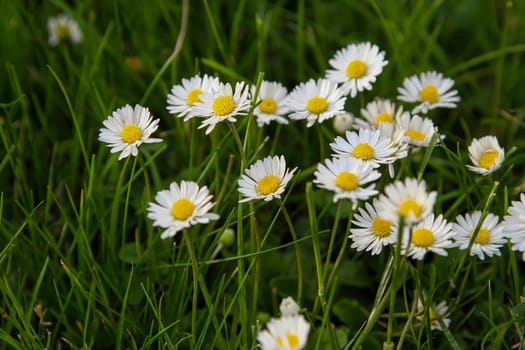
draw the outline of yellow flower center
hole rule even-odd
[[[268,114],[274,114],[277,108],[277,104],[276,101],[272,98],[263,98],[259,106],[261,112]]]
[[[353,151],[353,155],[357,158],[364,160],[369,160],[373,158],[375,154],[375,152],[374,148],[367,143],[359,143],[354,147]]]
[[[193,214],[195,207],[194,203],[190,200],[186,198],[181,198],[174,202],[171,209],[171,213],[174,218],[178,220],[185,220],[187,219]]]
[[[232,97],[228,95],[226,95],[222,96],[216,97],[212,105],[212,109],[214,113],[215,114],[219,116],[225,116],[231,113],[232,113],[235,108],[235,102]]]
[[[350,172],[345,171],[341,171],[336,177],[336,186],[346,191],[351,191],[357,188],[358,186],[358,177],[354,174]]]
[[[258,191],[263,195],[267,195],[275,192],[278,188],[280,184],[280,181],[278,177],[274,175],[268,175],[264,177],[258,182],[257,187]]]
[[[124,142],[128,143],[132,143],[138,140],[142,136],[142,132],[138,126],[134,124],[126,124],[121,130],[121,137]]]
[[[416,228],[412,233],[412,241],[416,246],[425,248],[430,246],[433,244],[434,240],[434,236],[433,231],[427,228]]]
[[[484,245],[488,243],[489,243],[490,237],[490,233],[488,229],[481,227],[476,237],[475,242],[476,243]],[[471,234],[472,236],[473,232],[471,232]]]
[[[288,343],[287,347],[283,340],[280,336],[277,339],[277,344],[280,348],[287,349],[295,349],[299,344],[299,336],[294,333],[287,333],[286,335],[286,339]]]
[[[479,166],[485,168],[485,169],[489,169],[495,164],[497,159],[499,156],[499,152],[495,150],[489,150],[484,152],[481,156],[479,160]]]
[[[319,114],[326,111],[328,107],[328,103],[326,99],[326,98],[321,97],[317,96],[313,96],[315,97],[310,98],[307,103],[307,107],[308,111],[314,114]]]
[[[352,79],[356,79],[360,78],[365,75],[367,71],[367,67],[366,63],[362,61],[357,59],[350,62],[347,67],[346,72],[348,77]]]
[[[420,93],[420,98],[422,101],[426,101],[432,104],[437,102],[439,99],[439,94],[437,88],[433,85],[428,85],[424,86]]]
[[[405,130],[405,135],[409,137],[411,140],[416,141],[424,141],[425,139],[425,134],[417,130],[411,129],[406,131]]]
[[[406,218],[409,218],[411,213],[416,217],[416,218],[420,216],[421,212],[421,208],[417,201],[413,199],[409,198],[400,203],[399,207],[399,211],[401,215],[402,215]]]
[[[383,238],[388,237],[391,233],[392,222],[388,220],[378,217],[376,217],[372,222],[371,229],[375,236]]]
[[[193,106],[195,103],[202,102],[200,98],[200,96],[203,92],[201,89],[197,88],[190,90],[187,95],[187,103],[189,106]]]
[[[70,35],[70,30],[68,25],[64,24],[58,24],[56,28],[56,33],[60,39],[61,38],[64,39],[64,38],[68,38]]]
[[[389,123],[393,123],[394,121],[393,116],[390,114],[386,112],[381,112],[376,116],[375,121],[374,121],[376,125],[386,122]]]

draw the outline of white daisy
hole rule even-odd
[[[368,90],[372,90],[372,85],[376,80],[377,76],[383,71],[383,67],[388,64],[384,51],[380,51],[379,47],[368,42],[351,44],[344,48],[337,51],[333,57],[328,62],[333,69],[326,70],[326,78],[333,82],[342,84],[343,93],[352,97],[356,96],[358,91]]]
[[[138,147],[143,143],[154,143],[163,141],[157,138],[150,138],[150,136],[158,127],[159,119],[153,120],[147,107],[143,107],[137,104],[133,109],[129,104],[114,111],[107,119],[103,121],[104,128],[100,129],[98,141],[106,142],[111,149],[110,152],[113,153],[122,151],[118,158],[120,160],[131,155],[136,157],[138,153]]]
[[[392,143],[392,140],[388,137],[383,136],[380,130],[359,129],[358,133],[353,131],[346,131],[346,138],[338,136],[330,146],[334,152],[335,157],[354,159],[358,159],[377,168],[381,164],[386,164],[394,162],[398,158],[395,156],[397,149]]]
[[[77,44],[81,43],[83,39],[83,35],[81,30],[77,21],[68,16],[64,14],[61,14],[55,17],[50,17],[47,22],[49,34],[48,41],[51,46],[55,46],[59,44],[62,40],[70,40],[72,43]]]
[[[289,296],[289,297],[285,298],[281,301],[280,306],[279,308],[282,316],[293,316],[299,314],[300,310],[299,306],[293,298]]]
[[[334,118],[333,119],[333,124],[334,130],[338,133],[343,134],[352,127],[355,119],[352,113],[346,112],[343,112],[336,114]]]
[[[435,127],[431,119],[427,118],[423,118],[418,115],[411,116],[408,114],[402,114],[396,123],[399,129],[403,130],[405,141],[409,144],[416,147],[428,147],[432,138],[434,134],[438,132],[437,127]]]
[[[386,186],[384,191],[385,193],[380,196],[376,206],[379,214],[387,219],[397,223],[402,215],[406,224],[411,225],[419,222],[432,213],[434,204],[437,196],[437,192],[433,191],[429,193],[426,190],[426,184],[424,180],[418,181],[412,178],[407,178],[403,181],[396,181]]]
[[[257,161],[248,168],[238,181],[239,191],[245,198],[239,201],[240,203],[258,199],[263,199],[269,201],[275,198],[279,198],[284,191],[287,184],[292,177],[297,168],[291,170],[287,169],[284,156],[270,156]]]
[[[460,99],[457,90],[451,90],[454,84],[453,80],[449,78],[445,78],[441,73],[434,71],[429,71],[403,79],[403,87],[398,87],[398,99],[407,102],[419,102],[420,104],[413,109],[411,113],[421,113],[426,114],[429,110],[440,107],[447,108],[455,108]]]
[[[196,75],[188,79],[182,79],[181,84],[175,85],[172,86],[171,91],[167,96],[167,109],[171,114],[175,114],[179,117],[184,118],[184,122],[195,116],[192,112],[195,104],[203,101],[200,98],[201,94],[205,92],[211,92],[217,90],[220,83],[219,79],[205,74],[204,76]]]
[[[450,318],[446,317],[448,313],[448,306],[446,301],[442,301],[436,305],[429,306],[428,311],[428,315],[430,323],[431,330],[437,330],[442,331],[442,328],[438,320],[440,317],[447,328],[450,326],[451,320]],[[424,306],[420,299],[418,301],[416,318],[421,324],[425,318]]]
[[[477,255],[482,261],[486,256],[491,257],[494,255],[501,256],[500,248],[507,242],[503,235],[503,225],[498,223],[499,217],[491,213],[488,213],[481,225],[470,251],[470,256]],[[469,245],[476,227],[480,221],[482,212],[476,211],[471,214],[458,215],[456,219],[456,223],[453,223],[453,230],[456,233],[454,238],[459,249],[467,249]]]
[[[508,209],[508,214],[504,218],[503,224],[504,228],[504,236],[510,238],[512,245],[512,250],[519,251],[523,253],[522,257],[525,262],[525,193],[521,193],[520,197],[520,201],[512,201],[512,205]]]
[[[148,213],[148,218],[154,221],[152,226],[159,226],[166,229],[162,234],[160,238],[164,239],[175,236],[177,232],[196,224],[205,224],[213,220],[219,220],[218,214],[208,212],[213,208],[212,196],[206,186],[199,188],[197,183],[190,181],[181,181],[180,186],[177,182],[172,182],[168,190],[163,190],[158,192],[155,197],[156,203],[150,202],[147,209]]]
[[[315,178],[313,182],[319,187],[335,192],[333,200],[335,202],[343,198],[351,199],[356,207],[358,200],[365,200],[379,193],[375,189],[375,183],[365,187],[365,185],[378,179],[382,175],[374,169],[371,165],[356,159],[334,158],[325,160],[325,165],[320,163],[314,173]]]
[[[408,114],[401,105],[396,108],[395,103],[388,99],[378,98],[368,103],[360,112],[363,119],[356,120],[356,124],[363,128],[375,130],[382,124],[390,124],[394,125],[401,115]]]
[[[365,208],[360,207],[354,215],[352,222],[356,227],[351,228],[349,238],[354,241],[350,247],[357,249],[357,251],[369,251],[373,255],[380,254],[384,246],[391,245],[397,241],[397,223],[379,216],[375,208],[378,200],[374,200],[373,205],[367,202],[365,204]]]
[[[325,79],[318,79],[317,81],[311,79],[296,86],[288,96],[287,104],[291,111],[290,118],[296,120],[307,119],[307,127],[311,127],[316,122],[321,123],[344,111],[344,106],[346,98],[337,84]]]
[[[492,136],[485,136],[478,139],[474,138],[468,148],[470,159],[474,165],[466,165],[469,170],[483,175],[487,175],[499,169],[504,159],[505,153],[504,149],[500,146],[496,137]]]
[[[422,260],[427,252],[432,252],[439,255],[446,256],[448,252],[444,249],[451,248],[455,245],[451,239],[453,233],[451,230],[452,224],[447,222],[440,214],[437,218],[434,218],[434,214],[431,214],[410,228],[410,237],[408,234],[404,235],[402,250],[403,250],[404,254],[418,260]]]
[[[259,92],[257,98],[258,104],[254,110],[254,114],[256,117],[258,126],[261,127],[266,124],[270,124],[270,122],[275,121],[282,124],[288,124],[288,120],[284,116],[289,113],[289,109],[284,102],[288,94],[287,89],[282,84],[278,82],[262,81],[260,85]],[[251,86],[251,92],[252,96],[255,94],[256,86]]]
[[[283,316],[280,318],[272,318],[266,325],[266,329],[258,332],[257,337],[261,350],[300,350],[304,348],[307,342],[308,335],[310,328],[309,324],[302,315],[295,315],[291,316]]]
[[[237,82],[234,90],[229,83],[220,83],[217,88],[209,92],[203,92],[200,96],[201,102],[195,103],[191,111],[193,115],[206,117],[199,127],[200,128],[208,127],[204,133],[208,134],[213,130],[216,124],[225,121],[236,122],[236,115],[246,115],[250,106],[249,93],[249,89],[245,86],[244,82]]]

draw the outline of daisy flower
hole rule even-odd
[[[429,110],[441,107],[446,108],[455,108],[460,100],[457,90],[451,90],[454,84],[453,80],[449,78],[445,78],[441,73],[434,71],[429,71],[403,79],[403,87],[398,87],[398,99],[403,101],[412,103],[419,102],[420,104],[413,109],[411,113],[421,113],[426,114]]]
[[[403,106],[396,107],[395,103],[394,103],[388,99],[377,99],[370,102],[361,110],[361,114],[364,120],[360,119],[355,123],[358,124],[362,127],[369,129],[377,129],[378,126],[384,124],[390,124],[395,125],[396,120],[400,119],[401,115],[409,113],[403,110]]]
[[[451,318],[445,317],[448,313],[448,306],[446,301],[442,301],[436,305],[429,306],[428,311],[428,315],[430,322],[431,330],[437,330],[442,331],[442,328],[438,320],[441,318],[443,322],[446,326],[448,328],[451,322]],[[416,319],[422,324],[425,317],[425,313],[424,306],[420,299],[418,301]]]
[[[138,147],[143,143],[154,143],[163,141],[157,138],[150,138],[150,136],[158,127],[159,119],[153,120],[148,108],[137,105],[133,109],[129,104],[114,111],[107,119],[103,121],[104,128],[100,129],[98,141],[106,142],[111,149],[110,152],[113,153],[122,151],[118,158],[120,160],[131,155],[136,157],[138,153]]]
[[[294,88],[292,92],[288,95],[288,99],[287,104],[291,111],[290,118],[296,120],[307,119],[307,127],[311,127],[316,122],[321,123],[344,111],[344,106],[346,98],[337,84],[325,79],[318,79],[317,81],[311,79],[306,82],[300,84]]]
[[[49,35],[48,41],[51,46],[57,46],[61,41],[69,39],[72,43],[77,44],[81,43],[83,39],[83,35],[78,23],[70,17],[64,14],[61,14],[55,17],[50,17],[47,22]]]
[[[523,252],[522,258],[525,262],[525,193],[521,193],[520,201],[512,201],[512,205],[508,209],[508,214],[504,218],[503,224],[504,228],[504,235],[509,238],[512,244],[512,250]]]
[[[188,79],[182,79],[181,84],[175,85],[172,86],[171,91],[167,96],[167,109],[170,114],[175,114],[186,121],[195,116],[193,113],[193,108],[197,103],[201,103],[203,101],[199,97],[205,92],[211,92],[217,89],[220,83],[219,79],[205,74],[204,76],[196,75]]]
[[[213,208],[212,196],[206,186],[199,188],[197,183],[190,181],[181,181],[180,186],[177,182],[172,182],[168,190],[162,190],[157,193],[155,197],[156,203],[150,202],[147,209],[148,213],[148,218],[154,221],[152,226],[159,226],[166,229],[162,234],[160,238],[164,239],[175,236],[177,232],[196,224],[205,224],[213,220],[219,220],[218,214],[208,212]]]
[[[353,240],[351,247],[357,249],[357,251],[369,251],[373,255],[380,254],[384,246],[391,245],[397,241],[397,228],[396,223],[378,215],[375,207],[378,200],[374,200],[373,205],[367,202],[365,204],[365,208],[360,207],[354,215],[352,222],[356,227],[351,227],[349,238]]]
[[[266,124],[270,124],[270,122],[275,121],[282,124],[288,124],[288,120],[284,116],[289,113],[289,109],[284,102],[288,94],[287,89],[282,84],[278,82],[262,81],[259,90],[257,98],[258,104],[254,110],[254,114],[256,117],[258,126],[261,127]],[[256,86],[251,86],[251,92],[252,96],[255,95]]]
[[[293,316],[299,314],[300,310],[299,306],[293,298],[289,296],[289,297],[285,298],[281,301],[280,306],[279,308],[282,316]]]
[[[410,232],[410,240],[408,234],[404,235],[403,245],[402,249],[405,255],[421,261],[427,252],[432,252],[439,255],[445,256],[447,255],[446,248],[451,248],[455,245],[451,239],[453,233],[451,230],[452,224],[447,222],[440,214],[437,218],[434,218],[434,214],[430,214],[419,223],[411,227]]]
[[[412,178],[407,178],[403,181],[396,181],[386,186],[384,191],[385,193],[380,196],[376,207],[381,216],[396,223],[398,222],[401,215],[404,219],[406,224],[411,225],[419,222],[432,213],[437,194],[437,192],[433,191],[429,193],[426,190],[426,184],[424,180],[418,181]]]
[[[352,127],[353,124],[355,119],[352,113],[346,112],[342,112],[337,114],[336,114],[334,118],[333,119],[333,124],[334,130],[338,133],[343,134]]]
[[[297,168],[291,170],[287,169],[284,156],[270,156],[257,161],[248,168],[238,181],[239,191],[245,198],[239,201],[240,203],[258,199],[263,199],[269,201],[275,198],[281,198],[281,195],[284,191],[287,184],[292,177]]]
[[[496,137],[492,136],[485,136],[478,139],[474,138],[468,148],[470,159],[474,165],[466,165],[469,170],[483,175],[487,175],[499,169],[504,159],[505,153],[504,149],[500,146]]]
[[[306,344],[310,328],[309,324],[302,315],[294,315],[290,316],[283,316],[280,318],[272,318],[266,325],[266,329],[258,332],[257,339],[259,343],[261,350],[300,350],[304,348]]]
[[[405,142],[413,146],[418,147],[428,147],[432,138],[434,134],[438,132],[437,127],[435,127],[431,119],[427,118],[423,118],[418,115],[411,116],[408,114],[404,114],[400,116],[397,122],[397,127],[403,131],[405,138]]]
[[[214,129],[215,125],[223,121],[236,122],[236,115],[246,115],[250,106],[249,93],[249,89],[245,86],[244,82],[237,82],[234,90],[230,83],[219,83],[218,87],[212,91],[204,92],[199,96],[201,101],[194,104],[192,111],[193,115],[206,117],[198,128],[208,127],[204,133],[208,134]]]
[[[326,165],[320,163],[314,173],[315,178],[313,182],[319,187],[335,192],[333,200],[335,202],[343,198],[351,199],[356,208],[358,200],[366,200],[378,193],[375,189],[375,183],[365,187],[365,185],[378,179],[382,175],[374,169],[371,165],[356,159],[336,158],[324,160]]]
[[[391,139],[382,135],[380,130],[359,129],[358,133],[353,131],[346,131],[346,138],[339,136],[330,145],[331,149],[335,152],[334,156],[341,158],[357,159],[378,168],[380,164],[386,164],[391,163],[397,159],[396,155],[397,148],[393,146]]]
[[[352,98],[356,96],[358,91],[371,90],[377,76],[383,71],[383,67],[388,64],[384,51],[380,51],[379,47],[368,42],[351,44],[344,48],[337,51],[333,57],[328,62],[333,69],[326,70],[326,78],[331,81],[342,84],[343,93],[346,95],[350,94]]]
[[[477,255],[482,261],[486,256],[491,257],[494,255],[501,256],[500,249],[506,242],[503,232],[503,225],[498,223],[499,217],[489,212],[481,224],[481,225],[470,251],[470,256]],[[480,222],[482,211],[476,211],[471,214],[458,215],[456,219],[456,223],[453,223],[453,230],[455,234],[454,238],[459,249],[467,249],[471,241],[475,229]]]

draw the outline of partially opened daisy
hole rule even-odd
[[[440,318],[447,328],[450,326],[451,320],[450,318],[446,317],[448,314],[448,306],[446,301],[442,301],[436,305],[432,305],[428,307],[428,316],[431,330],[436,330],[443,331],[439,320]],[[423,304],[420,299],[418,301],[416,319],[421,323],[423,323],[425,318],[425,308]]]
[[[412,225],[418,223],[433,212],[433,208],[437,195],[436,191],[427,192],[426,188],[426,184],[424,180],[418,181],[413,178],[405,178],[404,182],[399,180],[386,186],[383,193],[379,198],[376,207],[381,216],[396,223],[403,217],[405,224]]]
[[[398,99],[406,102],[419,103],[412,111],[412,113],[421,113],[426,114],[429,110],[437,108],[455,108],[460,100],[457,90],[451,90],[454,84],[453,80],[449,78],[445,78],[442,73],[434,71],[429,71],[420,74],[405,78],[403,82],[403,87],[398,87]]]
[[[302,315],[291,315],[289,316],[283,316],[279,318],[272,318],[266,325],[266,329],[258,332],[257,337],[261,350],[300,350],[304,348],[307,342],[310,326],[309,324]]]
[[[408,112],[403,110],[403,106],[396,107],[395,103],[388,99],[377,99],[370,102],[360,111],[364,119],[356,120],[356,124],[369,129],[377,129],[378,126],[386,123],[395,125],[396,121],[404,114],[408,114]]]
[[[68,16],[64,14],[61,14],[55,17],[50,17],[47,22],[49,35],[48,41],[51,46],[57,46],[61,41],[68,40],[75,44],[81,43],[83,39],[83,35],[79,25],[77,21]]]
[[[496,137],[494,136],[485,136],[478,139],[474,138],[468,149],[470,159],[474,165],[467,165],[467,168],[472,171],[483,175],[487,175],[499,169],[504,159],[505,153],[504,149],[500,146]]]
[[[402,130],[405,137],[405,141],[410,145],[417,147],[428,147],[431,141],[434,134],[438,132],[437,127],[435,127],[431,119],[427,118],[423,118],[417,115],[402,114],[397,122],[397,125],[400,130]]]
[[[403,235],[404,240],[403,241],[402,249],[405,255],[421,261],[427,252],[432,252],[439,255],[446,256],[447,252],[446,249],[454,247],[454,243],[451,239],[453,233],[451,230],[452,224],[447,222],[441,215],[435,218],[434,214],[431,214],[410,228],[410,233],[406,235]]]
[[[504,218],[503,224],[504,230],[504,236],[510,238],[512,245],[512,250],[518,251],[523,253],[522,258],[525,262],[525,193],[521,193],[520,201],[512,201],[512,205],[508,209],[508,214]]]
[[[287,104],[291,111],[290,118],[296,120],[307,120],[307,127],[311,127],[316,122],[321,123],[344,111],[345,97],[342,90],[335,83],[325,79],[319,79],[317,80],[311,79],[306,82],[301,83],[292,90],[288,97]]]
[[[290,296],[285,298],[281,301],[279,308],[281,313],[281,316],[293,316],[299,314],[300,310],[300,308],[296,301],[291,297]]]
[[[289,113],[289,109],[284,102],[288,94],[287,90],[280,82],[262,81],[260,85],[259,92],[257,98],[258,104],[254,111],[254,114],[257,119],[257,123],[259,127],[269,124],[273,121],[283,124],[288,124],[288,119],[284,117]],[[256,87],[252,85],[251,92],[253,97],[255,94]]]
[[[338,84],[342,84],[342,88],[345,95],[350,94],[351,97],[355,97],[359,91],[368,90],[372,90],[372,85],[376,80],[377,76],[383,71],[383,67],[388,64],[384,51],[380,51],[379,47],[369,42],[362,42],[364,43],[351,44],[344,48],[337,51],[333,57],[328,61],[332,69],[327,70],[326,74],[326,78]]]
[[[218,214],[208,212],[213,208],[212,196],[206,186],[200,187],[197,183],[190,181],[181,181],[180,184],[176,182],[171,183],[169,189],[160,191],[156,194],[155,199],[156,203],[150,202],[147,210],[149,219],[153,220],[153,226],[158,226],[166,229],[161,235],[162,239],[173,237],[177,232],[196,224],[205,224],[213,220],[219,220]]]
[[[98,140],[107,143],[111,153],[121,152],[118,158],[120,160],[131,155],[136,157],[138,153],[138,147],[143,143],[152,143],[161,142],[162,140],[158,138],[150,138],[151,134],[158,129],[159,119],[153,120],[148,108],[138,105],[133,108],[129,105],[125,106],[116,110],[107,119],[103,121],[104,128],[100,129]]]
[[[243,82],[236,82],[234,90],[230,83],[220,83],[218,87],[208,92],[203,92],[199,97],[202,102],[195,103],[192,109],[192,115],[206,117],[198,128],[206,128],[205,134],[209,134],[214,129],[215,125],[223,121],[236,122],[236,116],[247,114],[250,105],[249,90]]]
[[[181,84],[173,85],[170,92],[167,97],[167,109],[171,114],[175,114],[186,121],[194,117],[193,110],[194,105],[203,101],[199,97],[205,92],[211,92],[217,89],[220,83],[219,79],[206,74],[202,76],[196,75],[188,79],[182,79]]]
[[[378,200],[374,200],[373,205],[367,202],[365,204],[365,208],[359,207],[353,218],[349,237],[353,242],[351,247],[356,249],[358,251],[363,251],[364,250],[374,255],[380,254],[384,246],[393,245],[397,240],[397,222],[394,222],[378,215],[375,207]]]
[[[287,184],[292,177],[297,168],[290,170],[286,167],[286,161],[284,156],[269,156],[257,161],[248,168],[238,181],[239,192],[245,197],[238,202],[246,202],[251,200],[262,199],[269,201],[275,198],[281,198],[281,195],[284,191]]]
[[[503,232],[503,224],[498,224],[499,217],[489,212],[483,221],[472,245],[470,252],[470,256],[477,255],[482,261],[486,256],[491,257],[495,255],[500,256],[501,254],[500,249],[506,242]],[[453,230],[455,233],[454,239],[458,248],[463,250],[467,249],[472,239],[476,228],[480,221],[482,213],[481,211],[476,211],[471,214],[458,215],[454,224],[453,222]]]
[[[335,131],[340,134],[344,134],[347,130],[351,129],[354,123],[355,118],[352,113],[346,112],[343,112],[336,114],[334,118],[333,119],[333,126]]]

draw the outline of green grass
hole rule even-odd
[[[0,318],[0,349],[256,349],[257,328],[278,315],[281,298],[292,296],[298,300],[311,326],[308,349],[388,349],[387,340],[409,349],[517,349],[525,347],[525,282],[522,255],[503,245],[501,256],[480,260],[453,248],[447,257],[429,254],[421,263],[399,255],[399,251],[385,249],[378,257],[351,249],[346,235],[352,211],[347,203],[333,203],[331,194],[312,185],[314,167],[330,155],[329,144],[336,135],[330,121],[307,129],[304,122],[258,128],[253,119],[241,118],[231,129],[223,122],[208,136],[195,119],[185,123],[166,111],[166,97],[172,85],[199,72],[217,75],[222,81],[255,83],[261,79],[281,81],[289,89],[308,79],[322,77],[334,52],[348,44],[369,41],[383,49],[389,62],[372,89],[347,102],[347,109],[358,116],[360,107],[377,96],[395,99],[404,77],[434,69],[454,79],[461,98],[458,108],[434,110],[429,114],[446,139],[432,149],[414,154],[397,166],[396,177],[422,177],[430,190],[439,191],[434,211],[452,222],[458,214],[480,210],[502,216],[523,190],[525,113],[523,94],[525,43],[525,4],[519,1],[283,1],[74,1],[1,1],[0,100]],[[179,232],[173,240],[160,240],[161,231],[147,217],[146,208],[157,192],[182,179],[209,186],[220,221]],[[148,107],[161,124],[154,136],[163,138],[162,143],[141,146],[139,156],[119,161],[97,137],[103,121],[118,107],[139,103]],[[299,168],[281,201],[238,203],[237,179],[254,160],[282,153],[290,166]],[[502,168],[487,178],[467,171],[469,141],[488,134],[495,135],[508,154]],[[62,43],[54,48],[47,43],[47,19],[64,11],[79,21],[84,37],[81,45]],[[448,301],[451,323],[443,332],[431,331],[428,321],[418,326],[410,312],[416,295],[430,302]],[[226,228],[236,231],[236,242],[213,255]],[[392,181],[386,174],[377,183],[379,190]]]

